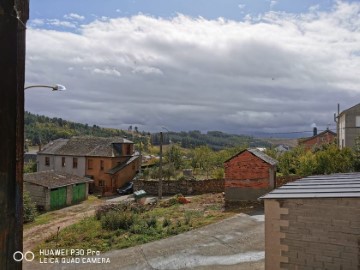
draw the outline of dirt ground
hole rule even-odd
[[[80,204],[71,206],[58,210],[46,213],[43,215],[49,215],[49,221],[44,224],[32,226],[32,224],[26,225],[23,232],[23,250],[31,250],[37,245],[43,241],[50,236],[57,233],[59,227],[60,231],[61,230],[68,226],[73,224],[88,216],[94,215],[96,207],[106,202],[102,200],[95,199],[85,201]]]

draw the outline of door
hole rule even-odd
[[[62,187],[60,188],[52,189],[50,192],[50,209],[53,210],[61,208],[66,206],[66,200],[67,196],[66,187]]]
[[[80,184],[77,184],[73,186],[73,191],[72,202],[73,204],[85,200],[86,196],[86,184],[84,183]]]

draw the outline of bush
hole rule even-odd
[[[102,215],[101,221],[101,225],[103,229],[112,230],[124,229],[125,230],[129,229],[134,223],[135,221],[135,215],[131,213],[127,212],[110,211],[103,216]]]
[[[146,223],[149,228],[151,227],[156,228],[157,224],[157,219],[153,216],[149,218],[146,220]]]
[[[162,226],[165,227],[167,227],[171,225],[171,220],[167,218],[166,217],[163,221],[163,222]]]
[[[33,203],[28,192],[24,190],[23,197],[23,222],[25,223],[34,221],[38,213],[37,212],[35,203]]]

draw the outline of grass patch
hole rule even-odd
[[[50,237],[43,243],[38,246],[36,250],[43,249],[65,248],[66,249],[77,248],[86,249],[90,248],[104,252],[115,249],[126,248],[175,235],[206,225],[213,223],[233,215],[235,213],[223,212],[223,201],[210,201],[210,208],[209,205],[209,199],[205,196],[198,196],[201,198],[191,199],[192,202],[184,205],[179,203],[169,204],[160,204],[156,206],[143,207],[143,206],[126,204],[108,205],[99,208],[94,217],[89,217],[85,218],[80,222],[70,226],[60,231],[59,235],[54,235]],[[205,200],[204,207],[200,206]],[[197,201],[196,205],[193,201]]]

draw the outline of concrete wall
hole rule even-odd
[[[58,171],[76,175],[81,176],[85,176],[85,157],[81,157],[65,156],[55,156],[54,158],[55,166],[55,170]],[[77,164],[78,162],[77,168],[73,168],[73,158],[77,158]],[[62,158],[64,157],[65,159],[65,166],[62,166]]]
[[[77,168],[73,168],[73,156],[59,156],[41,154],[37,156],[37,171],[44,171],[53,170],[61,172],[63,172],[80,176],[85,176],[85,171],[86,173],[85,167],[86,163],[85,161],[85,157],[76,157],[78,161],[77,160],[78,163]],[[46,166],[45,163],[45,157],[49,157],[50,159],[50,166]],[[65,166],[62,166],[62,158],[64,157],[65,159]]]
[[[246,200],[257,200],[257,198],[271,191],[275,186],[275,173],[276,167],[272,166],[253,154],[247,151],[245,151],[224,164],[225,170],[225,200],[231,202]]]
[[[353,106],[355,107],[349,109],[339,117],[338,125],[339,137],[339,144],[340,148],[347,147],[353,148],[355,145],[355,139],[360,136],[360,126],[356,127],[356,116],[360,116],[360,106]]]
[[[311,199],[291,199],[277,200],[269,199],[265,200],[265,248],[266,252],[265,259],[265,266],[267,270],[284,269],[344,269],[351,270],[359,269],[360,265],[359,257],[360,233],[360,198],[325,198],[317,199],[313,198]]]
[[[181,194],[186,195],[199,194],[224,192],[224,179],[210,179],[208,180],[193,180],[171,181],[163,180],[163,185],[162,189],[163,191],[163,195],[173,195],[181,193]],[[134,190],[146,190],[147,194],[154,195],[158,195],[158,180],[135,180],[134,183]]]

